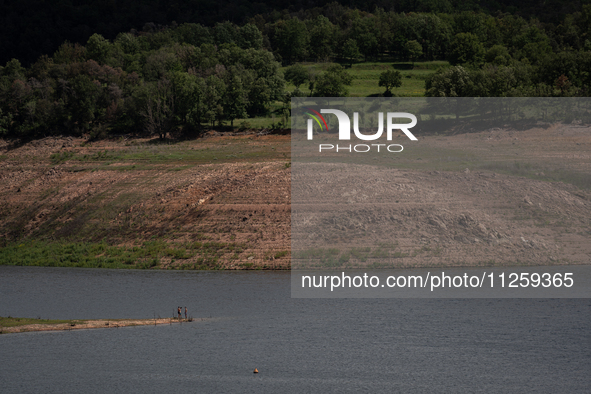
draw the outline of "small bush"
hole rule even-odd
[[[61,152],[55,153],[50,155],[50,160],[52,164],[59,164],[67,161],[73,157],[75,153],[68,151],[63,151],[65,152]]]
[[[278,259],[287,255],[288,255],[289,252],[287,251],[281,251],[277,253],[274,256],[275,259]]]

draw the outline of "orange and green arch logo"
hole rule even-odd
[[[311,108],[306,108],[306,110],[305,114],[310,115],[316,122],[319,126],[322,131],[323,129],[323,124],[326,129],[326,131],[328,131],[328,127],[326,122],[324,118],[320,113],[315,110]]]

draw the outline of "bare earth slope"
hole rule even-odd
[[[33,239],[68,240],[98,242],[105,239],[109,244],[132,246],[155,240],[175,246],[188,245],[196,249],[187,254],[160,256],[158,267],[184,265],[205,268],[285,268],[289,266],[290,232],[290,171],[288,167],[289,137],[270,136],[232,139],[212,138],[186,143],[153,146],[147,141],[135,141],[133,145],[105,142],[85,146],[83,140],[46,139],[13,149],[5,144],[0,175],[0,236],[9,241]],[[56,154],[67,159],[56,163]]]
[[[353,170],[339,171],[338,164],[314,165],[318,175],[309,174],[308,207],[300,214],[296,208],[293,218],[294,224],[293,233],[296,250],[314,254],[314,248],[332,248],[339,251],[341,266],[388,266],[407,267],[430,266],[531,265],[570,263],[581,264],[588,263],[591,255],[590,229],[591,217],[591,193],[582,191],[572,185],[509,176],[487,171],[454,172],[444,171],[417,171],[358,166]],[[315,193],[314,185],[329,185],[330,192]],[[369,187],[359,186],[355,179],[362,179]],[[323,206],[325,200],[339,202]]]
[[[143,247],[145,242],[161,241],[177,249],[159,254],[156,268],[188,267],[241,269],[246,268],[288,268],[291,244],[291,180],[289,136],[260,136],[252,135],[214,136],[193,141],[163,144],[147,140],[128,140],[87,143],[82,139],[49,138],[20,146],[5,142],[0,143],[0,236],[4,246],[34,240],[105,243],[124,247]],[[490,130],[485,132],[453,136],[429,136],[421,139],[421,150],[407,152],[388,170],[388,182],[379,185],[378,192],[398,202],[384,214],[368,219],[357,207],[339,224],[343,231],[377,231],[394,226],[400,266],[510,264],[589,263],[591,254],[591,132],[587,128],[563,126],[529,131]],[[346,197],[352,207],[368,198],[364,190],[353,188]],[[317,236],[339,238],[339,232]]]

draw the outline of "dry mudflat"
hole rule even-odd
[[[0,327],[0,333],[4,334],[9,333],[15,333],[39,331],[60,331],[84,329],[105,328],[114,328],[134,326],[150,325],[171,324],[175,323],[188,322],[188,320],[177,319],[173,318],[158,318],[156,319],[120,319],[116,320],[110,319],[84,320],[71,320],[66,323],[46,324],[32,324],[18,325],[10,327]]]
[[[23,144],[6,141],[0,142],[0,237],[6,247],[34,241],[104,243],[124,248],[145,248],[146,243],[160,242],[167,246],[142,259],[125,263],[131,266],[156,258],[153,268],[280,269],[290,268],[291,240],[291,166],[290,136],[249,133],[222,136],[211,133],[204,138],[178,142],[137,139],[89,142],[82,138],[47,138]],[[358,167],[358,173],[373,178],[371,190],[350,183],[356,174],[340,172],[338,163],[327,163],[310,169],[310,175],[319,182],[336,183],[332,193],[322,196],[310,185],[310,203],[320,205],[329,198],[342,201],[348,213],[338,221],[325,222],[325,213],[294,218],[300,249],[313,248],[316,242],[342,244],[350,233],[360,237],[390,231],[389,242],[381,249],[360,257],[359,250],[340,260],[346,262],[361,258],[371,264],[373,255],[390,258],[398,266],[547,264],[588,264],[591,260],[591,128],[575,125],[552,125],[528,130],[490,130],[466,134],[426,136],[388,166]],[[392,201],[390,205],[370,208],[377,196]]]
[[[590,264],[591,257],[591,128],[575,125],[549,125],[524,131],[495,129],[479,132],[421,138],[415,145],[399,140],[405,147],[404,153],[395,158],[379,161],[372,157],[365,163],[343,165],[329,160],[322,164],[301,164],[294,168],[293,197],[292,231],[294,262],[302,267],[376,267],[486,266],[570,264]]]
[[[96,243],[103,242],[129,249],[151,243],[165,244],[143,259],[149,261],[156,259],[158,268],[186,268],[225,269],[258,268],[279,269],[289,267],[290,231],[290,138],[286,136],[250,133],[222,137],[210,132],[205,138],[192,141],[175,142],[141,139],[89,142],[81,138],[47,138],[22,144],[0,142],[0,235],[6,245],[36,240]],[[143,260],[126,262],[131,267]]]

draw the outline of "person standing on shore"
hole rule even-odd
[[[178,317],[180,320],[181,316],[181,307],[179,306],[178,305],[177,310]]]
[[[185,319],[187,319],[187,309],[186,305],[184,311]]]

